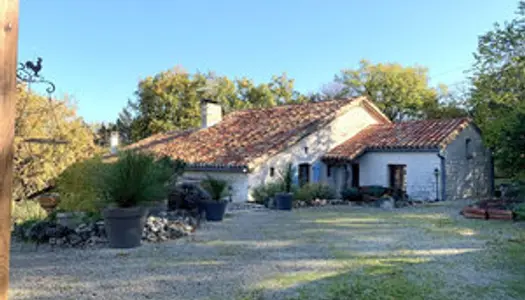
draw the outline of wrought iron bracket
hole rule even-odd
[[[17,79],[21,82],[30,84],[35,83],[41,83],[47,85],[46,92],[51,95],[55,90],[55,85],[51,82],[42,77],[39,73],[42,68],[42,62],[43,62],[42,58],[38,57],[36,62],[31,61],[27,61],[24,63],[19,63],[19,67],[17,69]]]

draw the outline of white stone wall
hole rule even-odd
[[[360,167],[360,186],[373,185],[389,186],[389,170],[388,165],[393,164],[406,165],[406,186],[409,197],[419,200],[434,200],[436,197],[436,178],[434,174],[435,167],[441,171],[441,161],[436,152],[368,152],[358,159]],[[439,184],[440,199],[441,197],[441,182]],[[440,181],[442,176],[438,176],[438,181]]]
[[[272,157],[249,174],[248,189],[273,180],[277,178],[278,171],[286,167],[287,163],[292,162],[296,167],[302,163],[308,163],[315,167],[319,168],[320,177],[320,181],[325,183],[334,182],[333,177],[329,180],[326,176],[326,165],[320,162],[320,158],[327,152],[350,138],[369,125],[381,122],[375,118],[362,106],[356,106],[334,120],[327,126],[317,131],[306,137],[298,143],[286,150]],[[270,169],[272,166],[275,170],[276,175],[274,178],[270,177]],[[310,170],[310,181],[313,181],[314,170]],[[332,176],[339,172],[334,167]],[[304,151],[307,146],[308,152]]]
[[[228,181],[232,188],[232,202],[245,202],[248,198],[248,175],[241,173],[217,172],[204,172],[188,171],[183,174],[181,181],[186,181],[201,180],[205,178],[207,174],[215,178],[216,178]]]

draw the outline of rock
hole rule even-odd
[[[143,232],[143,240],[150,242],[160,242],[172,239],[176,239],[185,236],[194,231],[198,224],[198,218],[194,216],[195,212],[181,211],[173,211],[165,214],[165,217],[160,217],[150,216],[146,221]]]
[[[103,221],[91,222],[82,223],[72,230],[55,222],[47,220],[21,226],[14,225],[13,236],[22,240],[35,242],[40,244],[47,243],[54,246],[77,247],[95,246],[107,243],[107,238],[104,223]],[[175,211],[164,213],[162,218],[153,216],[148,217],[144,225],[142,239],[149,242],[160,242],[172,239],[176,239],[189,234],[194,231],[200,225],[199,215],[197,211]]]
[[[81,246],[82,243],[88,239],[84,239],[79,234],[75,233],[72,233],[67,236],[67,240],[69,244],[70,245],[74,247],[79,246]]]
[[[379,207],[385,209],[393,209],[395,206],[395,200],[391,197],[382,197],[375,202],[378,203]]]

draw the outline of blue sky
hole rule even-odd
[[[284,0],[222,1],[141,0],[21,0],[19,54],[20,61],[42,57],[44,61],[43,75],[57,84],[57,97],[67,93],[76,100],[80,114],[88,121],[114,121],[133,93],[140,78],[180,65],[190,72],[211,70],[231,78],[246,76],[258,82],[267,82],[273,74],[287,73],[289,77],[296,79],[296,88],[305,93],[319,90],[322,85],[331,81],[340,69],[356,67],[360,59],[365,58],[375,62],[395,62],[407,65],[418,64],[429,68],[433,84],[442,83],[455,85],[465,79],[464,71],[470,66],[479,35],[491,29],[494,22],[511,19],[517,7],[518,0],[451,0],[433,1],[411,0],[382,0],[300,1]]]

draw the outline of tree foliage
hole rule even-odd
[[[93,134],[90,129],[76,113],[76,108],[67,97],[63,99],[51,99],[29,92],[22,87],[19,91],[16,107],[14,174],[13,199],[19,200],[48,186],[51,181],[67,167],[78,160],[88,157],[97,151]]]
[[[366,60],[361,60],[359,68],[342,70],[339,75],[335,75],[335,82],[341,85],[331,92],[338,96],[368,96],[391,120],[398,121],[406,119],[419,118],[428,118],[427,113],[438,110],[440,96],[446,93],[446,87],[442,86],[435,88],[429,87],[428,80],[427,69],[418,66],[412,67],[404,67],[398,64],[386,63],[388,64],[373,64]]]
[[[198,127],[200,123],[200,99],[213,99],[220,102],[226,114],[239,109],[271,107],[281,104],[299,103],[308,101],[309,99],[294,89],[294,80],[289,78],[284,73],[280,76],[273,76],[269,83],[256,84],[251,80],[247,78],[232,80],[225,76],[219,76],[212,72],[191,74],[179,68],[175,68],[146,78],[140,81],[135,93],[136,99],[128,102],[127,106],[121,113],[117,122],[118,129],[124,133],[128,141],[135,141],[155,133],[173,130],[183,130]]]
[[[472,79],[472,91],[469,103],[474,119],[483,132],[486,143],[494,149],[497,164],[509,175],[525,178],[525,2],[521,0],[516,18],[503,24],[496,23],[493,29],[479,37],[478,48],[474,56],[476,60],[474,67],[474,75]]]

